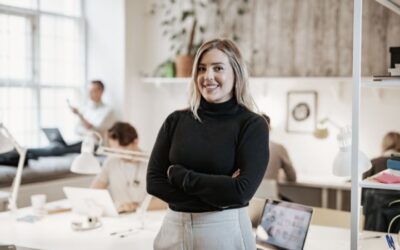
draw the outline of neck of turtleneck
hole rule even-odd
[[[236,98],[232,97],[231,99],[225,102],[221,103],[212,103],[208,102],[203,98],[201,99],[199,112],[200,111],[206,115],[227,115],[235,113],[238,110],[239,106],[236,100]]]

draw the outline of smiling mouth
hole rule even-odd
[[[219,86],[218,84],[206,84],[202,86],[204,87],[203,88],[210,91],[217,89]]]

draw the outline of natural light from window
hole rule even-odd
[[[67,99],[78,105],[80,90],[84,89],[85,77],[85,54],[84,47],[85,41],[84,20],[81,14],[81,0],[0,0],[0,122],[4,123],[21,145],[29,147],[45,146],[48,142],[42,134],[40,129],[44,127],[56,127],[60,129],[67,139],[74,140],[74,128],[76,119],[68,108]]]

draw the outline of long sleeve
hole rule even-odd
[[[168,203],[172,203],[187,202],[194,198],[176,187],[170,184],[167,177],[167,170],[170,165],[169,157],[169,153],[171,142],[171,136],[173,128],[176,122],[176,118],[173,112],[166,120],[162,126],[159,132],[154,146],[151,154],[148,166],[147,173],[147,192],[152,195],[157,197]]]
[[[239,206],[247,204],[256,191],[263,178],[269,158],[268,142],[269,138],[267,125],[264,119],[258,116],[254,116],[253,118],[248,120],[241,129],[235,155],[235,166],[240,169],[240,175],[235,178],[225,175],[216,175],[200,173],[187,169],[186,166],[174,165],[170,171],[170,182],[183,190],[187,194],[196,196],[205,202],[220,208]]]

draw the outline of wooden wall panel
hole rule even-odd
[[[207,26],[209,38],[219,36],[231,37],[232,24],[235,25],[236,33],[240,36],[238,42],[249,65],[253,76],[278,76],[292,77],[313,76],[317,77],[336,76],[352,76],[352,50],[353,0],[249,0],[250,12],[246,16],[242,16],[230,21],[218,22],[211,18]],[[381,74],[386,73],[389,66],[389,46],[400,46],[400,17],[373,0],[364,1],[363,34],[363,46],[362,69],[363,75]],[[238,9],[234,6],[242,2],[224,0],[219,4],[229,6],[228,10],[233,12]]]

